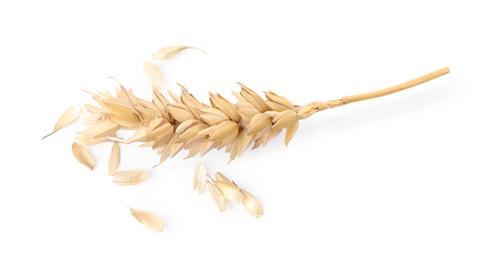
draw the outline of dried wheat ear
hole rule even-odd
[[[209,93],[209,104],[204,103],[196,99],[186,88],[180,85],[181,91],[180,96],[168,90],[169,99],[154,86],[153,91],[153,97],[151,101],[138,98],[131,89],[127,89],[121,85],[114,96],[110,93],[91,94],[99,106],[85,105],[87,113],[83,123],[86,127],[75,141],[78,145],[88,146],[104,142],[122,142],[128,144],[140,141],[142,147],[151,147],[161,155],[160,163],[184,150],[188,150],[187,159],[196,155],[202,156],[212,149],[224,149],[230,156],[230,161],[243,154],[246,149],[252,144],[254,149],[264,145],[277,136],[282,131],[286,131],[285,138],[285,144],[289,143],[299,126],[299,120],[307,118],[319,111],[359,101],[373,98],[389,94],[415,86],[443,75],[449,72],[448,67],[439,70],[405,83],[389,88],[369,93],[345,97],[340,99],[323,102],[313,102],[304,106],[295,105],[288,99],[270,91],[264,93],[265,99],[251,89],[240,83],[240,92],[232,92],[238,102],[233,103],[219,94]],[[58,124],[63,126],[68,123],[72,122],[79,110],[72,108],[63,115],[66,119],[61,118],[56,126],[55,131],[59,130]],[[125,140],[117,138],[117,130],[135,130],[134,134]],[[161,81],[153,79],[154,73],[147,73],[153,83]],[[93,169],[91,162],[84,162],[84,164]]]

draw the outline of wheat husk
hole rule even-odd
[[[157,67],[156,67],[152,64],[144,60],[143,64],[143,68],[146,75],[149,80],[154,88],[161,89],[163,88],[164,80],[163,76]]]
[[[147,177],[147,172],[144,170],[125,170],[123,171],[119,171],[115,172],[112,176],[113,178],[113,182],[119,185],[125,186],[130,185],[136,185],[140,183],[146,179]]]
[[[173,46],[161,48],[155,53],[152,55],[153,59],[160,60],[167,60],[173,57],[180,52],[187,49],[195,49],[200,51],[205,54],[207,54],[207,53],[200,49],[195,47],[186,46],[182,45],[177,45],[179,46]]]
[[[198,190],[199,193],[203,192],[207,180],[206,179],[207,172],[206,171],[205,166],[203,162],[199,162],[195,168],[194,174],[193,185],[194,190]]]
[[[109,161],[108,174],[110,175],[114,175],[120,163],[120,145],[118,142],[114,142],[113,145]]]
[[[53,134],[62,128],[71,124],[75,122],[80,118],[82,111],[82,107],[80,106],[74,106],[67,109],[58,120],[55,125],[53,131],[42,138],[43,139],[44,139]]]
[[[163,232],[164,230],[164,226],[160,218],[155,215],[154,214],[147,211],[139,210],[131,208],[129,208],[131,211],[131,215],[139,222],[147,228],[152,231],[157,232]]]
[[[76,159],[91,170],[93,170],[96,164],[94,159],[90,152],[84,147],[78,143],[74,142],[72,145],[72,151]]]
[[[216,186],[214,181],[210,178],[207,182],[207,184],[208,190],[209,190],[213,200],[216,204],[220,211],[223,212],[227,210],[228,206],[227,200],[226,198],[220,189]]]

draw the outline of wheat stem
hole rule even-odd
[[[371,92],[349,96],[344,97],[340,99],[323,102],[319,102],[319,110],[324,110],[328,108],[336,107],[355,102],[371,99],[387,95],[407,89],[416,86],[434,79],[444,75],[450,72],[448,67],[446,67],[441,69],[422,76],[395,86]]]

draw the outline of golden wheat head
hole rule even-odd
[[[230,156],[230,161],[241,155],[251,144],[256,148],[266,144],[283,130],[286,130],[285,144],[289,144],[299,125],[299,119],[306,118],[318,111],[327,108],[327,104],[318,102],[305,106],[295,106],[290,100],[273,92],[265,92],[265,99],[249,88],[240,83],[241,91],[233,93],[239,102],[233,103],[219,94],[209,92],[209,104],[204,103],[196,99],[185,87],[181,86],[181,95],[177,95],[168,91],[171,101],[161,92],[157,88],[153,88],[153,97],[151,101],[144,100],[135,96],[132,90],[120,86],[115,95],[108,93],[92,94],[99,106],[85,105],[87,113],[83,123],[86,127],[75,142],[87,146],[103,142],[118,140],[125,143],[141,142],[143,147],[151,147],[160,153],[162,162],[184,150],[188,150],[187,158],[192,157],[198,154],[202,156],[212,149],[224,149]],[[125,140],[119,140],[117,136],[117,130],[135,130],[134,134]]]

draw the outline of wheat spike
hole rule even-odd
[[[265,92],[265,99],[251,89],[240,83],[241,91],[233,93],[238,101],[234,104],[219,94],[210,92],[209,104],[197,100],[185,87],[181,86],[181,92],[179,96],[168,90],[171,101],[159,89],[153,88],[153,98],[151,102],[139,98],[130,90],[121,85],[114,96],[109,93],[93,94],[93,98],[98,102],[99,106],[86,105],[88,114],[85,118],[86,129],[82,131],[79,140],[85,140],[84,145],[95,144],[99,142],[108,141],[115,137],[118,130],[135,130],[134,135],[124,140],[125,143],[142,142],[141,146],[150,147],[160,153],[161,157],[160,163],[184,150],[188,151],[187,158],[197,155],[203,156],[212,149],[224,149],[230,156],[230,161],[243,154],[246,149],[254,142],[253,148],[263,146],[279,134],[282,130],[286,131],[285,144],[289,143],[299,126],[299,120],[305,119],[319,111],[362,100],[369,99],[399,91],[419,84],[448,73],[448,67],[419,78],[391,88],[378,91],[325,102],[315,102],[302,106],[294,105],[290,100],[273,92]]]
[[[97,101],[100,107],[89,106],[88,114],[85,118],[86,129],[80,133],[83,139],[107,141],[116,136],[117,130],[135,130],[134,135],[126,139],[124,143],[141,142],[143,146],[151,147],[161,154],[161,162],[183,150],[189,150],[188,157],[203,155],[211,150],[224,148],[230,155],[231,160],[241,155],[252,142],[259,146],[265,144],[273,138],[283,129],[296,129],[299,117],[295,108],[289,100],[272,92],[266,92],[266,101],[255,92],[241,84],[241,92],[236,94],[240,101],[234,104],[219,94],[210,93],[210,104],[201,103],[183,87],[180,95],[169,94],[174,101],[170,102],[160,90],[154,89],[152,103],[138,98],[130,91],[121,86],[115,96],[107,93],[94,94],[93,98]]]

